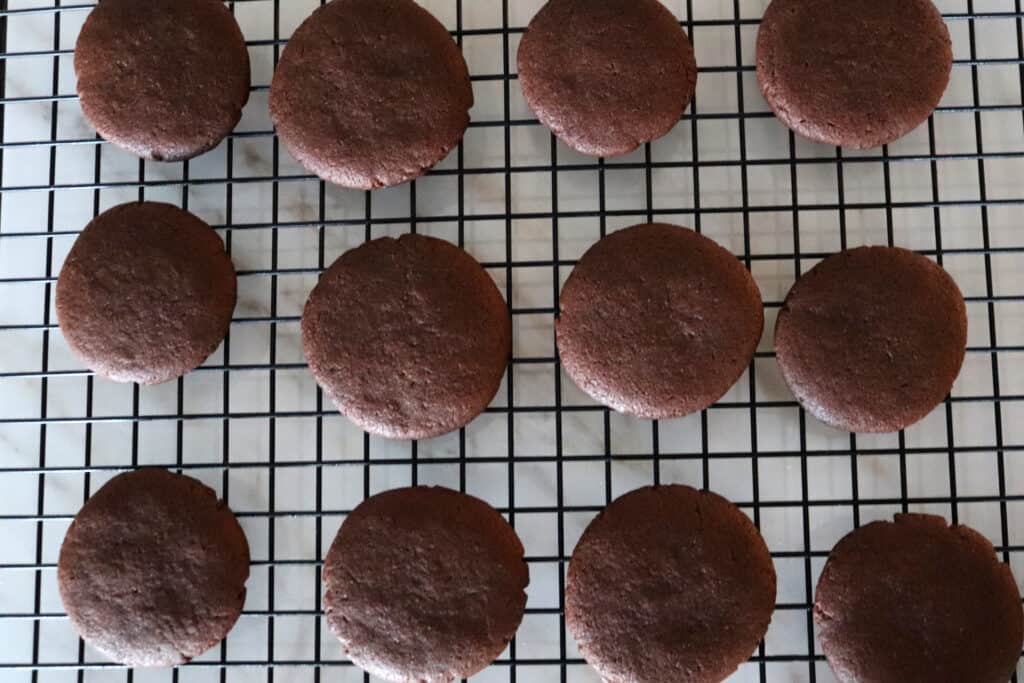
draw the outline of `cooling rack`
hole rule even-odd
[[[320,619],[320,560],[345,514],[370,493],[410,483],[441,484],[479,495],[506,514],[524,540],[532,577],[524,625],[504,656],[474,681],[596,681],[561,620],[565,567],[582,529],[607,501],[640,485],[675,482],[708,487],[736,501],[758,524],[772,549],[779,576],[778,608],[765,640],[732,681],[833,681],[815,639],[810,607],[818,574],[832,545],[853,527],[905,510],[933,512],[976,527],[994,542],[1000,556],[1024,578],[1024,295],[1022,210],[1024,206],[1024,48],[1021,0],[941,0],[956,48],[952,82],[939,110],[927,125],[887,149],[853,153],[803,142],[776,123],[759,93],[754,72],[754,40],[766,0],[669,0],[691,38],[701,67],[696,102],[669,136],[622,159],[596,160],[576,155],[538,125],[522,98],[514,68],[519,37],[542,0],[429,0],[422,3],[452,30],[470,65],[476,100],[465,142],[431,173],[411,185],[370,194],[339,190],[310,177],[279,147],[267,114],[267,92],[274,64],[290,33],[320,0],[237,0],[228,3],[248,38],[255,73],[252,97],[238,130],[216,150],[186,164],[142,163],[97,139],[80,114],[72,66],[75,37],[92,4],[53,0],[0,0],[0,550],[0,679],[3,683],[83,681],[364,681],[364,674],[348,663]],[[413,444],[382,441],[359,432],[326,403],[305,369],[298,330],[302,304],[321,270],[345,250],[368,238],[413,230],[450,239],[475,254],[507,294],[516,338],[506,381],[488,412],[456,435]],[[559,370],[551,330],[561,284],[585,249],[607,231],[652,219],[689,225],[729,247],[753,272],[766,299],[766,335],[747,374],[717,406],[687,419],[649,423],[612,414],[585,398]],[[55,562],[64,531],[88,494],[117,472],[144,464],[177,468],[214,486],[241,517],[255,560],[245,613],[224,644],[176,671],[130,671],[110,664],[79,641],[65,617],[56,591]],[[836,433],[803,414],[783,385],[772,354],[771,330],[782,299],[795,278],[829,253],[866,243],[906,245],[936,259],[955,277],[969,301],[970,331],[968,357],[951,397],[925,421],[898,435],[870,436]],[[174,383],[149,388],[115,385],[84,373],[59,334],[52,305],[55,277],[78,231],[97,213],[117,203],[141,198],[170,201],[197,213],[221,232],[239,271],[239,305],[226,343],[201,369]]]

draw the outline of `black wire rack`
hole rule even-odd
[[[346,660],[320,619],[320,560],[346,513],[373,492],[405,484],[439,483],[482,496],[506,514],[525,541],[532,578],[525,624],[503,657],[474,681],[595,681],[561,620],[565,569],[576,539],[592,516],[614,497],[643,484],[683,482],[720,491],[747,510],[769,541],[779,574],[779,604],[766,640],[735,676],[738,681],[833,681],[815,640],[811,609],[815,580],[833,543],[855,526],[902,511],[930,511],[976,527],[992,539],[1000,556],[1024,577],[1024,384],[1024,229],[1024,17],[1020,0],[940,1],[954,39],[956,61],[950,91],[928,126],[883,150],[853,154],[800,141],[774,121],[756,87],[753,44],[765,0],[673,0],[668,3],[692,38],[701,68],[696,101],[670,136],[622,159],[594,160],[572,154],[537,123],[523,102],[514,70],[517,42],[540,0],[433,0],[423,3],[447,24],[468,57],[477,102],[465,141],[444,163],[413,184],[371,194],[339,190],[309,176],[280,148],[265,110],[271,72],[290,33],[322,0],[237,0],[229,2],[249,40],[254,68],[253,95],[240,127],[216,151],[185,164],[142,163],[100,141],[84,122],[74,93],[73,48],[78,29],[93,4],[50,0],[0,0],[0,519],[0,682],[177,680],[369,681]],[[507,380],[486,414],[458,434],[423,443],[393,443],[366,436],[338,416],[308,377],[297,338],[301,305],[320,272],[345,249],[371,237],[413,230],[447,237],[477,256],[506,291],[516,336]],[[730,247],[754,273],[766,298],[766,336],[747,375],[717,406],[684,420],[650,423],[621,417],[587,401],[560,371],[552,339],[560,286],[583,250],[610,229],[655,220],[687,224]],[[224,644],[175,671],[130,671],[106,662],[77,639],[56,596],[55,561],[65,529],[86,497],[113,474],[142,464],[176,468],[217,487],[241,519],[253,549],[253,572],[244,616]],[[833,432],[804,415],[780,382],[772,351],[771,326],[785,292],[799,274],[830,253],[867,242],[908,246],[937,259],[956,277],[967,298],[971,327],[967,362],[952,396],[922,424],[897,435],[864,437]],[[240,303],[226,343],[202,368],[175,383],[153,389],[115,385],[84,373],[68,352],[55,321],[52,297],[62,258],[85,222],[109,206],[137,198],[170,200],[203,216],[221,232],[239,270]]]

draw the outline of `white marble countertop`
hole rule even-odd
[[[79,643],[59,604],[52,567],[65,529],[89,489],[134,463],[182,466],[227,495],[247,531],[255,562],[245,614],[227,640],[172,680],[218,681],[220,660],[255,664],[227,669],[229,682],[263,675],[272,656],[275,681],[313,681],[314,661],[341,662],[342,652],[319,618],[315,566],[344,516],[367,493],[416,482],[460,486],[511,514],[531,558],[530,610],[516,641],[516,681],[596,681],[559,622],[559,556],[568,556],[582,529],[607,499],[654,480],[656,434],[660,480],[710,486],[756,516],[778,563],[780,602],[760,660],[744,665],[735,681],[833,681],[824,661],[808,662],[808,593],[832,545],[855,525],[897,513],[905,493],[911,510],[943,514],[967,522],[1000,546],[1023,547],[1024,509],[1018,500],[999,505],[1001,463],[1007,496],[1024,495],[1024,281],[1022,228],[1024,139],[1017,9],[1011,0],[977,0],[972,10],[992,15],[974,22],[974,68],[966,0],[944,0],[958,63],[934,125],[934,150],[927,125],[881,152],[844,152],[796,140],[792,167],[789,132],[768,115],[753,72],[754,39],[765,0],[667,1],[691,32],[701,70],[695,108],[671,134],[650,146],[650,176],[644,151],[600,165],[556,143],[532,118],[514,78],[508,81],[509,136],[506,161],[503,23],[512,67],[520,33],[541,0],[510,0],[504,22],[501,0],[423,0],[453,32],[461,21],[463,47],[474,79],[473,123],[460,150],[415,184],[367,194],[322,186],[276,146],[265,102],[276,49],[319,0],[280,0],[279,35],[275,36],[272,0],[241,0],[234,9],[250,44],[255,88],[235,137],[188,164],[143,163],[95,138],[75,99],[71,51],[88,7],[18,13],[28,7],[53,8],[52,0],[8,0],[6,50],[8,54],[4,82],[0,220],[0,683],[78,681]],[[322,411],[302,357],[297,319],[320,266],[366,238],[415,230],[457,241],[486,265],[514,306],[515,363],[491,410],[459,434],[416,445],[368,439],[326,405]],[[649,217],[698,228],[750,262],[766,303],[766,333],[752,371],[706,414],[654,425],[598,410],[553,363],[554,295],[577,257],[605,231],[644,221]],[[771,352],[775,311],[792,282],[822,256],[846,246],[886,242],[938,255],[969,299],[970,351],[950,402],[902,435],[849,437],[802,416],[782,382]],[[239,276],[239,302],[228,344],[180,383],[137,389],[90,377],[70,353],[55,323],[52,285],[75,235],[99,211],[142,196],[187,206],[226,236]],[[354,667],[324,665],[323,681],[363,681]],[[120,669],[87,669],[85,682],[127,680]],[[473,679],[506,682],[513,668],[506,661]],[[172,673],[139,671],[134,681],[170,681]],[[1012,551],[1011,564],[1024,580],[1024,552]],[[563,644],[570,662],[564,679],[558,662]],[[318,470],[323,514],[316,514]],[[84,662],[103,661],[87,647]]]

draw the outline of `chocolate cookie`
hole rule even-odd
[[[565,600],[566,622],[584,657],[608,683],[718,683],[750,657],[767,630],[775,604],[776,576],[770,553],[754,524],[739,508],[717,495],[681,485],[640,488],[611,503],[587,528],[575,550],[569,567]]]
[[[249,572],[249,548],[243,532],[231,511],[217,498],[215,492],[194,479],[159,469],[144,469],[118,475],[103,486],[83,506],[68,531],[60,551],[57,574],[60,596],[72,623],[83,639],[113,661],[135,667],[173,666],[187,662],[222,641],[242,612]]]
[[[215,147],[237,125],[250,91],[250,62],[245,40],[233,16],[220,0],[104,0],[88,15],[77,40],[74,62],[82,111],[103,138],[147,160],[174,161],[189,159]]]
[[[943,18],[931,0],[864,0],[852,3],[846,0],[773,0],[762,20],[757,43],[757,74],[764,96],[780,120],[798,134],[818,142],[862,149],[882,146],[905,135],[925,122],[939,104],[949,81],[953,60],[951,39]]]
[[[411,0],[333,0],[313,13],[295,32],[281,56],[270,90],[270,111],[281,141],[304,167],[329,182],[352,188],[369,189],[396,185],[418,177],[442,159],[459,143],[468,125],[473,95],[466,62],[447,30],[431,14]]]
[[[922,419],[947,397],[964,360],[967,337],[966,305],[956,284],[942,268],[926,257],[901,248],[861,247],[828,257],[799,279],[790,291],[779,314],[775,331],[776,353],[782,376],[806,411],[831,426],[853,432],[896,432]]]
[[[996,560],[991,542],[969,527],[948,525],[941,517],[917,514],[896,515],[895,522],[875,522],[850,533],[833,549],[818,584],[813,615],[819,629],[822,648],[837,679],[843,683],[1007,683],[1016,667],[1024,638],[1024,622],[1019,591],[1009,567]]]
[[[236,300],[237,285],[234,268],[217,233],[194,215],[168,204],[145,202],[119,205],[98,216],[81,233],[64,262],[56,287],[56,308],[59,325],[70,348],[90,370],[115,381],[154,384],[172,380],[197,367],[218,347],[228,330]]]
[[[324,601],[327,622],[353,662],[376,677],[401,683],[437,683],[467,678],[490,664],[505,648],[518,627],[524,613],[529,575],[522,544],[513,529],[497,511],[477,498],[444,488],[414,487],[385,492],[367,499],[346,518],[324,561],[323,578],[326,589]]]
[[[762,301],[756,283],[735,256],[712,241],[688,229],[661,224],[635,226],[606,236],[584,254],[563,288],[560,299],[561,315],[556,323],[557,343],[563,367],[576,384],[592,398],[621,412],[645,418],[676,418],[707,408],[726,393],[750,363],[763,330]]]
[[[371,241],[342,255],[325,273],[307,301],[302,320],[303,346],[313,376],[340,411],[368,432],[395,439],[421,439],[442,435],[466,425],[486,408],[500,386],[511,350],[511,323],[503,297],[484,269],[468,253],[445,241],[410,233],[398,239],[384,238]]]
[[[657,0],[549,0],[531,21],[523,37],[518,52],[518,76],[525,98],[542,123],[552,130],[563,142],[581,153],[596,156],[625,155],[645,143],[665,135],[676,125],[695,93],[697,69],[693,48],[674,15]]]

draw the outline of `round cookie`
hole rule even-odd
[[[667,680],[683,683],[716,683],[726,678],[750,657],[767,630],[775,604],[776,576],[770,553],[754,524],[739,508],[716,494],[676,485],[640,488],[616,500],[591,522],[573,553],[568,572],[565,602],[565,621],[587,662],[609,683],[660,683]]]
[[[750,364],[763,330],[763,307],[756,283],[737,258],[714,242],[686,228],[662,224],[639,225],[610,234],[588,250],[576,266],[560,294],[560,316],[556,323],[557,343],[563,367],[576,384],[592,398],[619,411],[648,419],[681,417],[707,408],[726,393]]]
[[[57,283],[56,308],[59,325],[70,348],[90,370],[115,381],[156,384],[175,379],[198,366],[217,349],[227,332],[236,302],[237,286],[234,268],[218,234],[196,216],[169,204],[144,202],[119,205],[101,214],[82,231],[65,260]]]
[[[370,433],[396,439],[424,439],[445,434],[468,424],[487,407],[500,386],[511,351],[511,323],[504,299],[489,275],[468,253],[443,240],[409,233],[396,240],[391,238],[375,239],[343,254],[325,273],[307,301],[302,318],[303,345],[312,375],[341,412]]]
[[[584,154],[607,157],[627,154],[641,145],[667,134],[678,122],[694,95],[698,71],[692,46],[674,15],[657,0],[549,0],[531,21],[523,37],[518,52],[518,74],[524,97],[541,122],[572,148]]]
[[[77,39],[74,62],[82,111],[103,138],[147,160],[174,161],[189,159],[215,147],[237,125],[250,92],[250,62],[245,40],[233,16],[220,0],[103,0],[88,16]]]
[[[218,500],[214,491],[192,478],[157,469],[144,469],[117,475],[97,491],[83,506],[69,529],[60,551],[57,573],[60,596],[73,625],[85,641],[116,662],[135,667],[173,666],[187,662],[222,641],[242,612],[249,572],[249,549],[244,533],[226,504]]]
[[[373,675],[394,682],[441,683],[470,677],[491,663],[505,648],[521,622],[525,607],[529,572],[522,544],[513,529],[498,512],[478,498],[443,488],[417,487],[387,491],[367,499],[346,518],[326,557],[323,570],[325,589],[324,606],[328,625],[338,637],[351,661]]]
[[[830,426],[853,432],[897,432],[924,418],[947,397],[964,360],[967,338],[967,319],[965,302],[954,280],[933,261],[912,251],[890,247],[861,247],[836,254],[821,262],[798,280],[787,296],[776,323],[775,342],[778,363],[787,385],[807,411]]]
[[[861,149],[878,147],[904,136],[925,122],[940,102],[949,81],[953,60],[951,37],[941,15],[931,0],[863,0],[855,3],[844,0],[773,0],[762,19],[757,42],[757,75],[763,94],[779,119],[797,134],[818,142]]]
[[[447,30],[430,13],[411,0],[333,0],[317,10],[297,29],[281,56],[270,90],[270,113],[282,143],[304,167],[329,182],[355,189],[370,189],[396,185],[414,179],[443,159],[459,143],[468,125],[473,96],[467,65]]]
[[[897,515],[894,522],[875,522],[848,534],[832,551],[818,583],[813,616],[819,629],[822,647],[836,678],[843,683],[961,683],[1007,683],[1016,667],[1024,638],[1024,622],[1019,591],[1009,567],[997,560],[991,543],[979,533],[965,526],[949,526],[942,517],[918,514]]]

